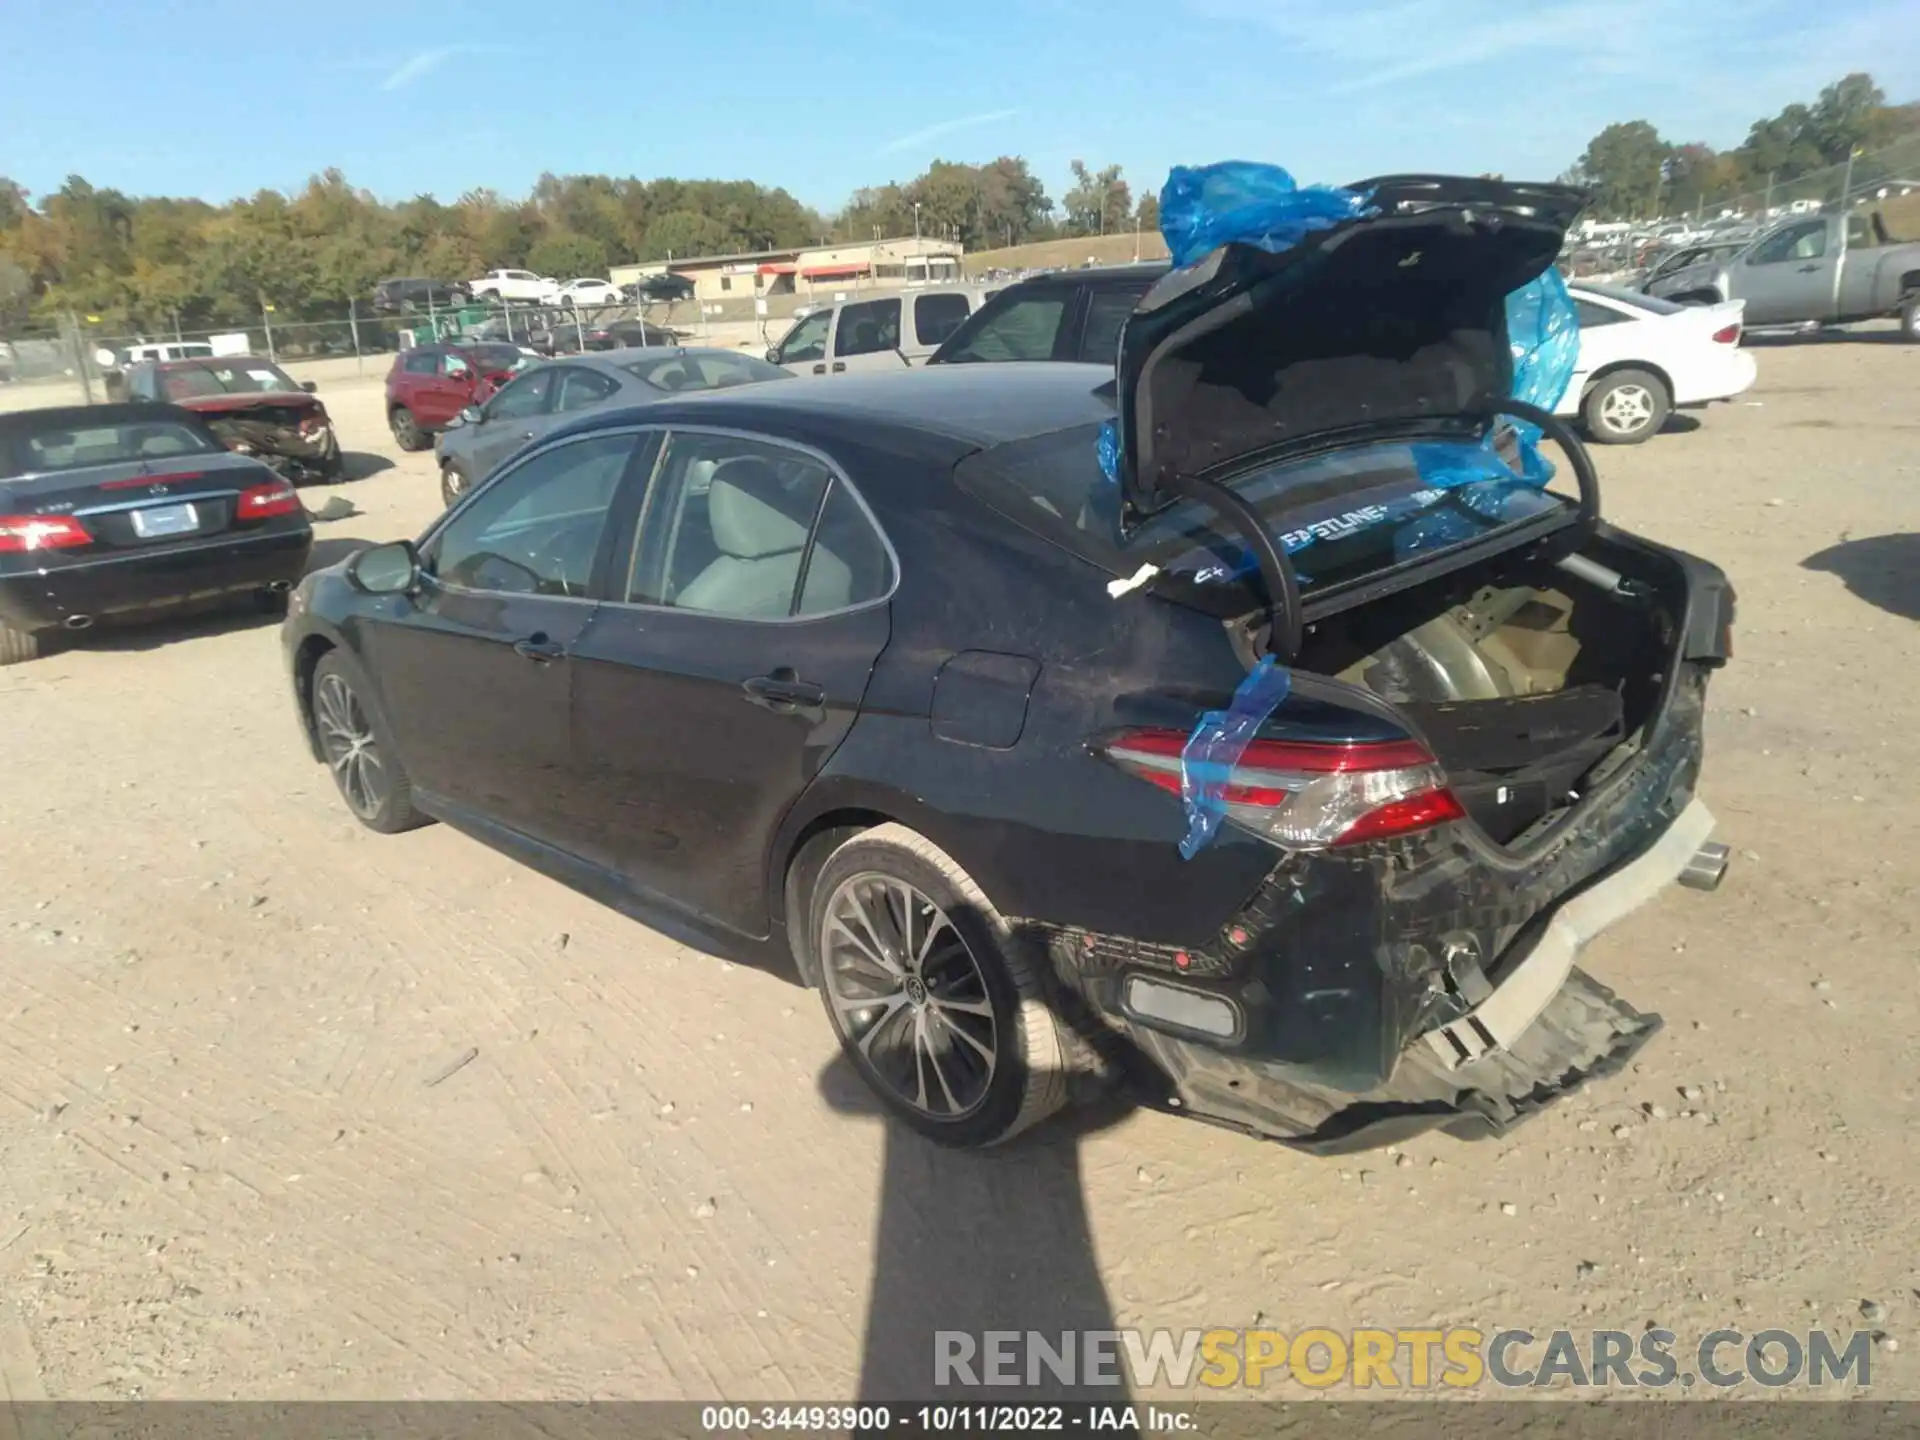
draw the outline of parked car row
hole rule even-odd
[[[1737,300],[1696,310],[1629,291],[1579,284],[1571,287],[1581,327],[1580,350],[1574,377],[1557,411],[1581,422],[1589,438],[1600,443],[1639,443],[1656,435],[1674,409],[1724,401],[1747,391],[1757,378],[1753,356],[1740,348],[1743,309]],[[1017,282],[998,292],[954,331],[925,361],[930,365],[1052,361],[1115,364],[1124,326],[1169,266],[1158,264],[1060,271]]]
[[[373,308],[382,313],[459,307],[475,302],[556,306],[571,309],[591,309],[627,303],[637,298],[676,300],[692,295],[692,282],[671,275],[650,277],[635,284],[620,286],[604,278],[582,277],[561,281],[526,270],[502,268],[465,282],[443,281],[421,277],[397,277],[381,281],[373,291]]]
[[[1433,446],[1483,456],[1509,376],[1504,296],[1552,263],[1584,195],[1567,187],[1423,176],[1364,181],[1376,208],[1273,255],[1231,246],[1144,286],[1106,337],[1105,275],[1052,276],[1008,289],[959,321],[925,368],[901,363],[920,316],[837,305],[774,359],[809,376],[792,384],[735,355],[625,351],[528,369],[442,436],[442,456],[476,467],[499,424],[504,458],[417,539],[370,547],[300,583],[281,634],[291,691],[311,751],[360,823],[386,834],[442,818],[646,919],[814,983],[849,1063],[900,1120],[950,1146],[992,1145],[1127,1077],[1141,1102],[1319,1153],[1359,1149],[1431,1129],[1499,1135],[1567,1092],[1627,1065],[1659,1026],[1576,967],[1585,942],[1675,881],[1712,889],[1726,865],[1698,790],[1706,684],[1729,656],[1734,594],[1717,567],[1608,524],[1587,450],[1563,420],[1508,401],[1567,457],[1575,496],[1504,478],[1436,486],[1425,467]],[[1587,303],[1636,311],[1593,330],[1685,329],[1680,316],[1601,294]],[[1405,361],[1374,365],[1367,337],[1389,327]]]

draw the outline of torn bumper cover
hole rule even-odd
[[[241,413],[206,415],[205,420],[221,442],[234,452],[254,455],[290,481],[332,479],[340,470],[341,452],[337,436],[327,418],[309,409],[273,409],[259,406]]]
[[[1682,684],[1658,743],[1629,768],[1598,813],[1532,858],[1504,857],[1460,825],[1353,854],[1331,851],[1289,855],[1211,944],[1179,949],[1061,928],[1041,927],[1057,975],[1084,1003],[1088,1021],[1108,1030],[1145,1103],[1325,1155],[1367,1149],[1435,1128],[1465,1139],[1500,1133],[1567,1092],[1626,1063],[1659,1028],[1659,1018],[1636,1010],[1576,968],[1578,952],[1594,937],[1675,883],[1706,885],[1696,869],[1715,822],[1693,793],[1700,757],[1698,721],[1705,683]]]

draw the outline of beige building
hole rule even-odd
[[[696,299],[704,303],[792,296],[829,298],[834,292],[960,280],[964,247],[956,241],[910,237],[821,247],[699,257],[614,267],[610,277],[616,284],[626,284],[651,275],[670,272],[693,281]]]

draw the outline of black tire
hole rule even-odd
[[[1908,343],[1920,343],[1920,294],[1909,295],[1902,305],[1900,312],[1900,319],[1902,338]]]
[[[384,835],[402,832],[429,823],[412,805],[410,780],[382,720],[364,696],[363,679],[337,653],[322,656],[312,675],[309,706],[327,765],[350,812],[365,826]],[[342,758],[349,747],[361,756],[372,755],[371,768]]]
[[[808,901],[808,923],[823,1004],[849,1062],[890,1113],[935,1142],[955,1148],[980,1148],[1004,1142],[1057,1112],[1067,1103],[1073,1048],[1056,1017],[1045,956],[1023,942],[960,866],[927,839],[896,823],[861,832],[838,847],[822,866]],[[882,923],[868,923],[864,940],[833,921],[838,908],[851,902]],[[899,987],[870,958],[893,947]],[[902,1067],[909,1065],[924,1103],[907,1094]]]
[[[43,649],[40,635],[35,632],[19,630],[0,621],[0,666],[24,663],[41,657]]]
[[[402,451],[417,452],[427,448],[433,443],[430,433],[422,429],[410,409],[405,406],[394,406],[390,412],[390,427],[396,443]]]
[[[441,491],[444,505],[450,508],[471,489],[471,481],[462,465],[457,461],[447,461],[442,468]]]
[[[1659,432],[1672,410],[1672,398],[1663,379],[1644,370],[1621,369],[1605,375],[1593,385],[1582,404],[1582,422],[1594,442],[1605,444],[1640,444]]]

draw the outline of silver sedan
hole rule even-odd
[[[724,349],[649,347],[617,350],[532,365],[480,405],[468,406],[438,438],[435,449],[442,479],[443,499],[448,506],[494,470],[504,460],[584,410],[608,405],[645,403],[666,395],[793,378],[786,370],[750,355]]]

